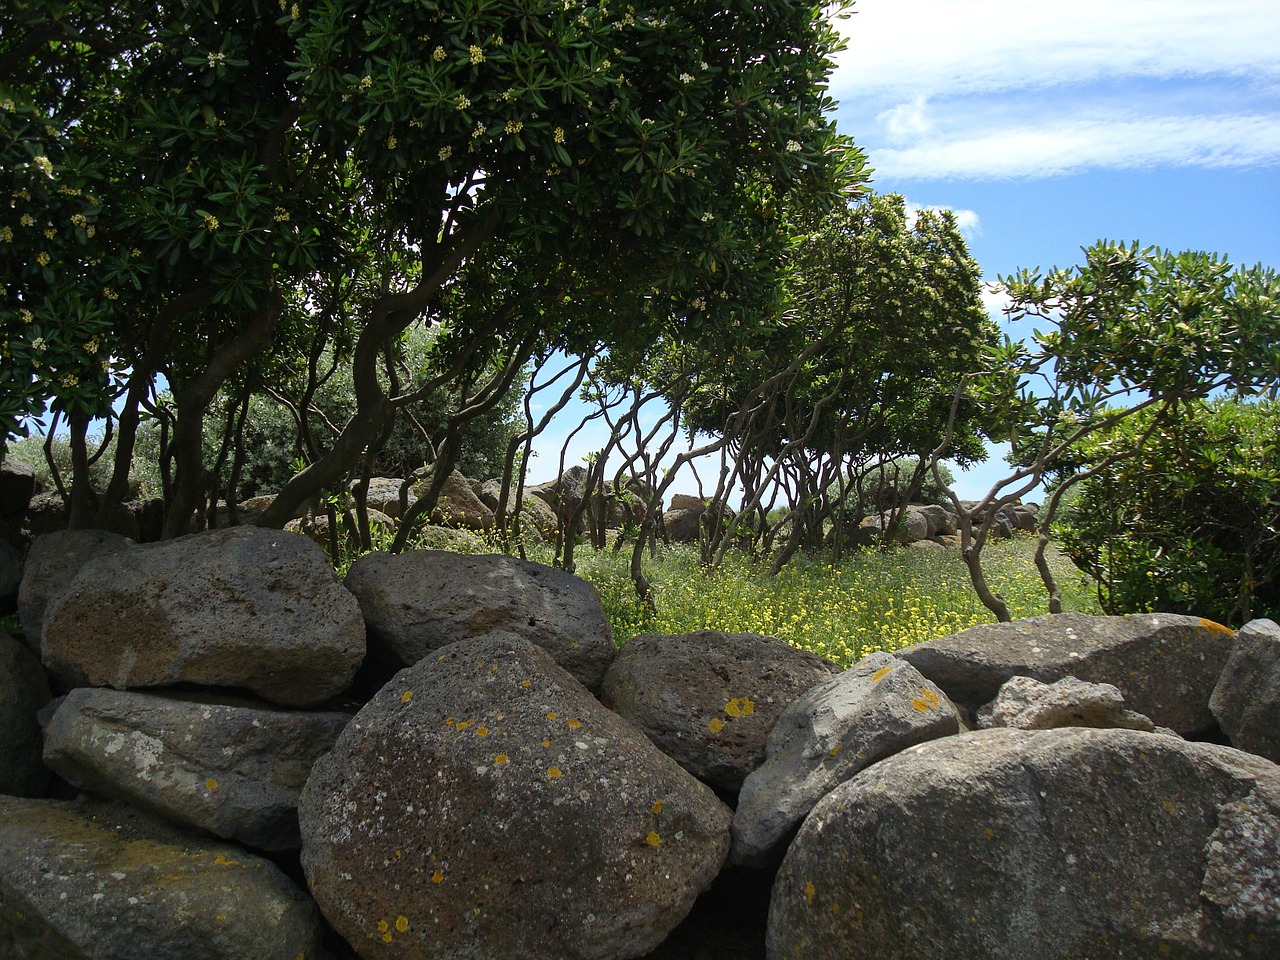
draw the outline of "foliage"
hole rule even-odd
[[[1058,524],[1062,543],[1073,562],[1097,581],[1101,606],[1113,614],[1154,611],[1199,615],[1230,624],[1280,615],[1280,402],[1249,403],[1223,399],[1188,405],[1177,418],[1159,425],[1146,440],[1140,455],[1117,462],[1080,483],[1080,494]],[[1081,451],[1084,465],[1102,459],[1110,448],[1132,446],[1151,423],[1148,411],[1090,438]]]
[[[800,188],[829,201],[862,175],[862,157],[835,134],[824,82],[841,41],[820,6],[783,0],[750,4],[650,2],[614,7],[575,0],[283,0],[194,0],[188,3],[15,0],[0,15],[0,121],[0,239],[6,246],[0,285],[0,443],[47,404],[73,417],[73,445],[94,415],[119,418],[119,443],[132,447],[140,413],[164,376],[174,397],[164,461],[174,467],[166,535],[179,533],[208,490],[203,454],[208,406],[226,384],[243,396],[293,375],[317,383],[316,350],[349,363],[357,407],[330,447],[287,484],[270,516],[278,522],[309,496],[345,485],[399,415],[448,383],[453,426],[495,401],[534,350],[553,346],[580,352],[651,341],[661,334],[730,342],[772,298],[786,234],[780,210]],[[425,323],[440,324],[444,377],[382,384],[402,333]]]
[[[851,479],[844,506],[847,516],[859,518],[894,509],[905,503],[911,481],[920,463],[919,459],[911,457],[875,463],[866,471]],[[947,492],[955,478],[945,465],[940,465],[936,476],[928,472],[910,502],[928,504],[950,504]]]
[[[1235,268],[1221,256],[1191,251],[1176,253],[1101,240],[1086,251],[1083,265],[1048,272],[1026,271],[1000,281],[1010,302],[1007,312],[1012,322],[1030,320],[1044,326],[1022,339],[1007,335],[969,380],[967,390],[1012,439],[1019,464],[970,511],[960,509],[962,546],[976,591],[1002,621],[1010,613],[985,583],[979,558],[998,508],[1027,494],[1055,472],[1070,471],[1082,442],[1148,409],[1148,431],[1177,422],[1189,403],[1228,388],[1242,394],[1280,387],[1280,284],[1274,271],[1261,265]],[[1122,434],[1089,469],[1100,470],[1141,453],[1149,433],[1134,432],[1121,444]],[[1073,472],[1048,501],[1041,514],[1042,524],[1050,521],[1062,496],[1089,473]],[[1054,606],[1055,581],[1046,563],[1040,567]],[[985,521],[975,529],[972,517],[986,514]],[[947,447],[934,450],[935,461]]]

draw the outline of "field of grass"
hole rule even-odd
[[[656,614],[651,613],[637,600],[627,572],[627,557],[581,549],[576,573],[598,587],[619,644],[640,633],[682,633],[705,628],[770,635],[848,666],[875,650],[891,651],[995,620],[975,597],[958,551],[899,549],[884,553],[864,551],[835,566],[798,556],[778,576],[769,576],[764,567],[734,555],[712,574],[701,569],[694,546],[666,547],[661,561],[646,561],[646,574],[657,588]],[[1020,538],[989,545],[984,552],[984,566],[994,590],[1003,595],[1016,619],[1047,613],[1047,597],[1033,565],[1034,539]],[[1070,562],[1056,554],[1052,566],[1064,592],[1064,610],[1100,614],[1095,598]]]

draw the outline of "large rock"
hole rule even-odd
[[[0,957],[28,960],[94,960],[140,958],[151,960],[315,960],[320,954],[321,928],[315,906],[274,864],[233,846],[196,839],[133,811],[107,804],[79,804],[0,797]]]
[[[75,786],[128,803],[230,840],[271,851],[295,849],[300,845],[296,812],[298,797],[315,760],[329,750],[351,716],[341,713],[314,713],[283,711],[245,703],[179,699],[160,695],[79,688],[64,698],[45,730],[44,758],[49,767]]]
[[[16,611],[17,595],[22,576],[22,556],[11,544],[4,540],[0,540],[0,616],[6,616]]]
[[[795,830],[818,801],[838,785],[883,758],[923,741],[954,734],[960,729],[956,710],[943,693],[910,665],[886,653],[873,653],[851,668],[816,687],[786,708],[768,739],[766,761],[745,780],[734,819],[732,857],[735,863],[760,866],[778,862]]]
[[[301,798],[302,862],[313,894],[333,926],[367,958],[520,958],[524,960],[621,960],[642,955],[663,939],[717,874],[727,852],[729,813],[712,792],[660,752],[631,725],[604,708],[543,650],[527,642],[483,640],[456,643],[399,674],[352,720],[332,752],[317,762]]]
[[[370,480],[365,502],[369,508],[377,510],[398,522],[403,514],[400,501],[400,491],[405,481],[399,478],[374,477]],[[414,495],[406,489],[406,506],[410,508],[415,500]]]
[[[769,960],[850,960],[898,958],[917,960],[1084,960],[1088,958],[1275,958],[1280,951],[1280,766],[1229,748],[1125,730],[1064,729],[1048,731],[990,730],[933,741],[886,759],[832,792],[812,811],[787,854],[774,886],[768,932]]]
[[[429,517],[430,523],[476,531],[487,531],[493,529],[495,522],[494,514],[478,497],[465,477],[454,469],[447,478]],[[415,499],[423,495],[431,483],[431,475],[429,467],[422,479],[413,486],[412,491]]]
[[[237,527],[134,548],[90,561],[45,613],[42,656],[47,670],[64,688],[107,685],[120,689],[189,683],[246,688],[276,703],[298,706],[317,705],[346,688],[364,656],[364,627],[357,602],[336,579],[321,550],[304,536],[256,527]]]
[[[50,691],[43,669],[34,654],[15,638],[0,631],[0,794],[28,797],[43,796],[49,781],[49,772],[41,760],[41,733],[36,714],[50,700]]]
[[[591,689],[596,691],[614,654],[611,629],[595,587],[567,572],[505,555],[464,555],[442,551],[423,550],[394,555],[377,551],[360,558],[351,566],[344,583],[357,598],[371,636],[388,645],[405,664],[413,664],[439,648],[459,640],[481,638],[530,640],[550,651],[558,663]]]
[[[1163,614],[1145,614],[1116,617],[1062,614],[977,626],[954,635],[918,645],[898,652],[958,702],[975,706],[991,701],[1010,676],[1027,676],[1049,684],[1069,675],[1088,682],[1114,684],[1121,692],[1129,708],[1186,737],[1210,729],[1214,723],[1208,700],[1230,653],[1234,634],[1227,628],[1203,618]]]
[[[121,552],[133,545],[133,541],[121,535],[101,530],[62,530],[42,536],[33,541],[28,550],[18,597],[18,610],[25,641],[39,655],[45,614],[48,605],[62,594],[86,564],[97,557]]]
[[[1280,626],[1271,620],[1259,619],[1246,624],[1238,633],[1230,656],[1211,697],[1210,708],[1235,747],[1280,763]]]
[[[6,521],[24,511],[37,490],[37,478],[34,470],[30,465],[12,458],[6,457],[0,460],[0,521]]]
[[[1115,685],[1087,683],[1074,677],[1066,677],[1052,684],[1044,684],[1031,678],[1018,676],[1006,681],[994,701],[978,712],[978,727],[1006,727],[1031,730],[1073,726],[1103,728],[1119,728],[1153,732],[1156,728],[1149,718],[1125,708],[1123,696]]]
[[[668,539],[673,542],[684,543],[694,542],[700,539],[705,508],[687,509],[670,508],[663,514],[662,523]]]
[[[771,637],[706,630],[682,635],[640,635],[624,644],[606,674],[602,690],[602,702],[636,725],[665,753],[702,781],[730,792],[739,790],[745,777],[763,762],[769,733],[785,707],[813,686],[840,672],[836,664]]]

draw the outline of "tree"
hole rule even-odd
[[[1172,252],[1101,240],[1086,250],[1084,264],[1043,274],[1026,270],[1000,281],[1010,303],[1006,313],[1015,322],[1029,319],[1044,326],[1020,341],[1008,336],[986,355],[984,364],[960,385],[955,397],[972,396],[982,402],[1013,439],[1017,463],[971,510],[952,500],[961,517],[962,550],[978,596],[1002,621],[1010,618],[1006,604],[989,589],[979,557],[1000,507],[1030,493],[1056,471],[1065,474],[1042,509],[1037,563],[1050,595],[1050,612],[1061,612],[1058,592],[1044,555],[1057,507],[1078,483],[1139,455],[1160,430],[1175,429],[1192,403],[1224,390],[1245,394],[1280,388],[1280,283],[1272,269],[1261,266],[1235,268],[1222,257],[1200,252]],[[1080,447],[1094,435],[1110,436],[1082,465]],[[1122,432],[1120,423],[1142,414],[1141,431]],[[946,443],[934,450],[934,460],[945,454]]]
[[[1114,449],[1132,449],[1145,434],[1141,453],[1090,473],[1056,527],[1068,557],[1097,582],[1101,606],[1111,614],[1158,611],[1206,616],[1230,625],[1280,615],[1280,405],[1276,401],[1244,402],[1220,399],[1186,404],[1175,417],[1150,431],[1150,410],[1126,419],[1107,432],[1092,435],[1080,448],[1076,473],[1104,459]]]
[[[781,0],[751,4],[653,2],[614,7],[571,0],[317,0],[279,5],[262,0],[199,0],[184,4],[17,0],[5,14],[0,60],[6,67],[0,161],[24,195],[2,214],[18,268],[4,277],[0,308],[4,347],[14,361],[0,410],[5,438],[46,401],[79,418],[110,417],[124,453],[161,374],[176,398],[170,450],[174,474],[165,532],[181,533],[209,485],[201,453],[206,413],[217,392],[275,344],[278,363],[304,355],[320,340],[349,362],[357,405],[331,446],[288,482],[262,522],[281,524],[303,500],[358,473],[400,413],[451,383],[456,427],[492,408],[534,351],[553,345],[577,354],[666,336],[732,339],[770,298],[786,236],[780,211],[798,187],[830,201],[862,173],[862,157],[834,133],[824,82],[840,39],[818,6]],[[438,323],[444,373],[400,383],[382,378],[406,329]],[[80,227],[64,186],[87,204]],[[44,250],[40,231],[54,228],[59,248]],[[437,453],[446,468],[457,443],[445,441]]]

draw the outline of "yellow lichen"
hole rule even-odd
[[[500,754],[494,757],[494,763],[497,765],[503,765],[509,763],[509,756],[505,754]]]
[[[662,839],[655,831],[650,831],[646,838],[646,843],[652,847],[656,847],[662,844]]]
[[[1205,618],[1200,618],[1200,623],[1203,628],[1213,633],[1234,637],[1235,635],[1234,631],[1227,627],[1215,621]]]
[[[401,703],[407,703],[411,700],[413,696],[413,692],[410,690],[406,690],[402,695],[400,699]]]
[[[732,718],[746,717],[754,713],[755,705],[754,701],[744,697],[731,699],[725,706],[724,710],[725,714]]]
[[[842,751],[843,747],[843,743],[838,743],[831,748],[829,752],[830,756],[835,757],[839,755]]]
[[[431,878],[432,883],[437,884],[441,884],[445,878],[444,873],[440,870],[435,870]]]
[[[554,711],[546,712],[546,718],[550,721],[554,721],[558,718],[558,714]]]
[[[579,729],[582,725],[581,721],[575,718],[573,718],[566,721],[566,725],[571,729]]]
[[[476,730],[476,735],[480,737],[484,737],[488,735],[490,731],[486,726],[479,726]]]
[[[553,779],[561,777],[563,775],[561,770],[557,767],[550,767],[547,771],[547,776]]]
[[[395,929],[400,933],[406,933],[409,927],[409,922],[407,917],[401,915],[396,918],[395,925]]]
[[[522,687],[527,688],[531,687],[531,680],[526,679],[522,681]]]
[[[654,815],[662,813],[664,803],[663,799],[659,798],[652,804],[651,811]]]
[[[474,720],[458,721],[455,726],[455,730],[460,732],[472,726],[475,722]]]
[[[553,745],[550,740],[545,739],[541,742],[541,746],[545,748],[549,748]]]
[[[725,727],[725,722],[717,716],[708,723],[708,728],[711,733],[716,734],[722,732]]]
[[[214,861],[215,865],[224,866],[240,866],[241,862],[234,860],[228,860],[224,854],[218,854]]]
[[[940,703],[940,698],[937,694],[930,690],[922,688],[919,697],[912,700],[911,703],[915,710],[922,713],[932,709],[937,708]]]
[[[205,788],[209,791],[215,791],[218,787],[218,782],[215,778],[210,778],[205,781]]]
[[[878,683],[892,672],[892,667],[883,667],[871,675],[871,681]]]
[[[804,889],[804,894],[808,903],[812,905],[815,897],[816,891],[814,884],[810,880],[806,885]]]
[[[993,841],[995,837],[995,831],[991,828],[987,828],[983,830],[983,836],[989,841]]]

